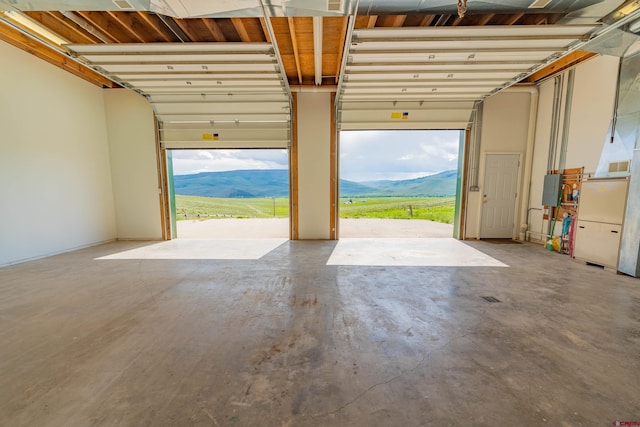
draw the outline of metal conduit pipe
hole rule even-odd
[[[471,131],[469,160],[470,158],[469,167],[469,191],[478,192],[479,174],[480,150],[483,119],[483,109],[484,105],[483,101],[477,101],[474,106]]]
[[[557,142],[559,129],[561,96],[563,91],[564,75],[559,75],[554,78],[554,92],[552,112],[551,131],[548,155],[547,172],[549,173],[555,169],[557,148]]]
[[[620,84],[622,77],[623,62],[624,56],[619,58],[618,68],[617,85],[614,103],[614,111],[610,128],[610,138],[609,142],[614,143],[618,117],[618,111],[620,103]]]
[[[571,112],[574,88],[575,74],[575,68],[571,68],[568,73],[567,88],[565,99],[565,103],[564,107],[565,109],[563,117],[563,126],[559,160],[558,165],[558,170],[560,174],[566,168],[566,158],[569,139],[569,132],[571,117]]]

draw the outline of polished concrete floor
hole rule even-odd
[[[13,426],[591,426],[640,421],[640,281],[581,264],[539,246],[469,242],[440,246],[442,266],[427,257],[421,266],[418,243],[373,239],[365,242],[279,242],[248,255],[252,242],[246,241],[246,253],[233,242],[232,252],[245,258],[222,257],[220,247],[195,241],[202,259],[184,259],[185,242],[170,248],[148,243],[118,242],[0,269],[0,425]],[[390,247],[413,249],[414,266],[400,265]],[[462,267],[466,258],[487,262]],[[502,302],[487,302],[482,296],[493,296]]]

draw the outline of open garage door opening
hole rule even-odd
[[[289,166],[288,149],[233,149],[191,150],[167,150],[170,181],[170,197],[173,237],[184,239],[258,239],[289,238]]]
[[[340,131],[340,238],[365,237],[457,237],[460,213],[461,161],[465,138],[465,132],[461,130],[370,130],[366,131]]]

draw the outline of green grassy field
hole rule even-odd
[[[216,198],[176,195],[176,216],[178,220],[191,219],[234,218],[270,218],[277,217],[281,218],[289,216],[289,198]],[[274,201],[275,203],[275,216],[274,213]]]
[[[374,198],[341,198],[340,203],[340,218],[347,218],[420,219],[448,223],[453,223],[455,197],[433,197],[429,198],[397,197],[376,197]],[[235,218],[274,218],[274,200],[275,202],[275,217],[284,218],[289,217],[289,203],[288,198],[214,198],[176,195],[177,220],[192,219]]]
[[[455,201],[455,197],[385,197],[381,198],[341,198],[340,215],[341,218],[373,218],[396,219],[415,219],[428,220],[446,223],[452,223],[454,218]]]

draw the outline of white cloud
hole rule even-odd
[[[394,180],[415,178],[457,168],[460,131],[342,131],[340,138],[340,168],[341,178],[356,181],[368,181],[384,179]]]
[[[203,172],[213,172],[246,169],[288,169],[288,155],[287,150],[281,149],[247,149],[245,150],[172,150],[174,175],[178,175],[193,174]]]

